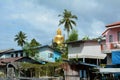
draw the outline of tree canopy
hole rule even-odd
[[[67,40],[65,41],[68,42],[73,41],[77,41],[78,39],[78,32],[76,30],[72,30],[72,31],[69,36]]]
[[[82,40],[90,40],[89,35],[88,37],[87,35],[83,37]]]
[[[33,38],[30,43],[31,48],[32,47],[36,47],[42,45],[40,43],[36,41],[37,40]]]
[[[27,42],[24,47],[23,50],[27,55],[28,56],[34,57],[35,55],[35,53],[36,55],[39,51],[38,47],[42,45],[34,39],[32,39],[30,43]]]

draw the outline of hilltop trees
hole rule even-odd
[[[69,32],[73,29],[73,25],[76,26],[76,21],[75,23],[74,19],[77,20],[77,16],[72,14],[71,11],[69,11],[65,9],[63,13],[57,16],[62,17],[61,21],[60,19],[59,21],[59,25],[65,24],[64,25],[64,29],[67,30],[67,35],[69,38]]]

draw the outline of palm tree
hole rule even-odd
[[[69,38],[69,34],[70,30],[74,29],[73,28],[73,25],[76,26],[76,22],[73,20],[76,19],[77,21],[77,16],[76,15],[72,15],[71,11],[69,11],[65,9],[62,15],[61,14],[57,16],[62,17],[61,21],[60,19],[59,22],[59,26],[62,24],[64,24],[64,29],[67,30],[67,35]]]
[[[16,35],[15,36],[14,42],[15,41],[17,41],[18,45],[19,46],[24,47],[22,46],[26,43],[25,39],[27,38],[26,34],[21,31]]]

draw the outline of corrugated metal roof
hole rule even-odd
[[[8,49],[4,50],[0,50],[0,54],[3,53],[14,51],[14,49]]]
[[[14,52],[12,53],[17,52],[23,52],[23,50],[19,50],[9,49],[10,50],[5,50],[0,52],[0,54],[8,54]],[[63,53],[53,48],[48,45],[43,45],[45,46],[34,47],[37,49],[45,48],[46,47],[52,49],[54,51],[58,51],[56,52]],[[34,49],[34,48],[33,47],[33,49]]]

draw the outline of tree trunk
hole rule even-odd
[[[69,37],[69,31],[67,31],[67,40]]]

